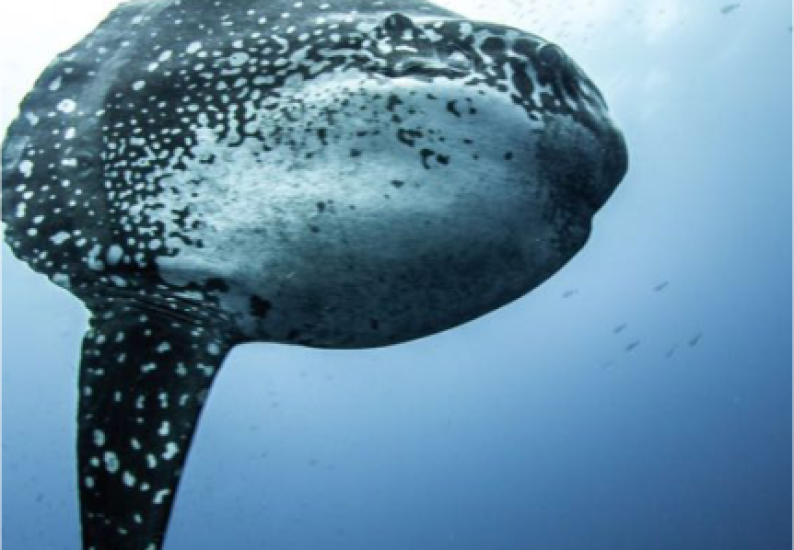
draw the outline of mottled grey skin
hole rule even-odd
[[[317,2],[172,0],[131,2],[116,10],[93,34],[53,62],[24,101],[3,145],[3,215],[8,243],[18,257],[84,301],[93,314],[81,361],[78,447],[84,549],[153,550],[161,547],[178,480],[204,399],[228,349],[243,341],[271,341],[326,348],[363,348],[389,345],[433,334],[481,316],[525,294],[550,277],[586,244],[593,217],[626,173],[628,153],[597,88],[559,48],[523,31],[470,21],[425,2],[409,0],[363,3],[344,1]]]

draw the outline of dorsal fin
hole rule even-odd
[[[80,369],[78,424],[78,459],[83,546],[84,550],[157,550],[161,548],[182,470],[202,408],[216,374],[231,345],[229,337],[216,327],[190,323],[168,314],[129,308],[102,313],[94,317],[84,339]]]

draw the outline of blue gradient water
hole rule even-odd
[[[594,234],[586,249],[552,280],[511,306],[451,332],[406,345],[373,351],[325,352],[263,344],[238,347],[226,363],[204,414],[175,509],[166,550],[263,549],[406,550],[787,550],[791,548],[791,303],[792,66],[789,0],[744,3],[728,15],[720,13],[723,2],[668,0],[570,2],[457,6],[465,13],[518,25],[557,40],[599,82],[629,140],[632,164],[629,176],[596,220]],[[79,549],[74,442],[77,355],[87,316],[77,301],[19,263],[3,248],[3,550]],[[47,44],[48,30],[69,22],[43,17],[17,23]],[[19,67],[42,64],[22,51],[10,53]],[[20,98],[5,96],[4,113]]]

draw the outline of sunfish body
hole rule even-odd
[[[124,4],[76,47],[55,59],[28,95],[3,144],[3,215],[8,243],[18,257],[82,300],[93,314],[83,345],[79,384],[78,453],[83,542],[85,550],[156,550],[161,548],[179,478],[202,405],[225,355],[238,342],[263,341],[346,349],[385,346],[433,334],[479,317],[527,293],[560,269],[587,241],[593,216],[624,176],[627,166],[626,148],[596,87],[561,49],[531,34],[501,26],[473,22],[426,2],[407,0],[378,2],[245,0],[147,0]]]

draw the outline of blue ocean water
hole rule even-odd
[[[516,303],[458,329],[409,344],[374,351],[332,352],[259,344],[237,348],[226,363],[203,416],[173,516],[166,550],[265,549],[404,550],[787,550],[791,548],[792,224],[792,68],[791,1],[746,2],[723,14],[724,1],[606,0],[482,4],[449,0],[445,4],[470,16],[509,23],[554,39],[583,66],[603,90],[629,142],[632,166],[628,177],[596,219],[594,233],[585,250],[549,282]],[[28,269],[3,248],[3,549],[8,550],[77,550],[79,546],[74,443],[77,353],[87,316],[77,301]],[[45,15],[52,5],[40,1],[38,18],[18,20],[30,42],[4,63],[4,77],[20,84],[3,86],[3,125],[10,120],[12,106],[58,49],[46,48],[68,34],[69,19]],[[97,21],[96,13],[74,19],[75,41]]]

